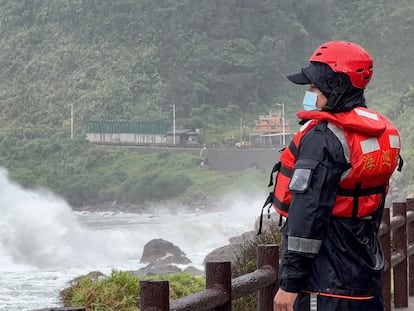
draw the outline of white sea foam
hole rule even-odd
[[[139,262],[144,245],[152,239],[159,238],[169,241],[181,248],[197,268],[201,269],[205,255],[215,248],[228,244],[228,238],[253,229],[254,222],[259,213],[264,194],[260,194],[255,197],[234,195],[223,201],[222,208],[210,213],[180,213],[175,209],[174,213],[158,208],[152,214],[106,213],[95,213],[73,212],[70,206],[62,199],[46,190],[28,190],[9,180],[5,170],[0,170],[0,274],[0,310],[32,310],[59,305],[58,292],[66,286],[67,282],[80,275],[97,270],[108,274],[112,269],[121,270],[136,270],[143,266]]]

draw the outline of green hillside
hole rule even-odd
[[[171,122],[171,105],[175,103],[177,127],[202,129],[204,142],[222,144],[238,131],[240,116],[251,126],[255,118],[273,108],[275,102],[285,102],[288,120],[295,125],[295,112],[300,106],[303,90],[288,83],[284,77],[305,65],[310,54],[320,43],[333,39],[348,39],[364,45],[376,60],[374,78],[367,92],[370,107],[380,110],[396,122],[404,135],[404,155],[408,169],[413,160],[411,118],[414,102],[414,76],[412,54],[414,46],[414,3],[410,0],[393,1],[285,0],[226,0],[117,0],[34,0],[28,1],[0,0],[0,165],[9,170],[11,177],[26,186],[44,186],[62,195],[75,205],[98,203],[109,200],[133,201],[166,199],[170,194],[205,189],[212,178],[226,182],[226,176],[200,170],[196,158],[186,159],[172,155],[143,156],[135,153],[92,146],[85,141],[83,133],[90,120],[111,120]],[[142,185],[161,187],[157,184],[149,184],[148,180],[170,189],[162,195],[147,195],[148,191],[132,191],[131,187]],[[70,141],[70,118],[71,104],[74,108],[75,138]],[[413,183],[408,170],[400,179],[404,186]]]

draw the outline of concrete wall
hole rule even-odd
[[[258,149],[253,148],[249,149],[239,149],[231,148],[227,149],[193,148],[154,147],[134,146],[118,146],[121,148],[127,148],[134,152],[147,153],[169,152],[174,153],[190,153],[199,157],[201,161],[208,165],[211,170],[230,171],[242,171],[251,168],[262,168],[271,170],[276,162],[279,160],[279,151],[281,147],[278,148]]]
[[[202,157],[207,158],[207,163],[212,170],[233,171],[240,171],[252,168],[262,168],[271,170],[276,162],[279,160],[279,149],[205,149],[202,153]]]

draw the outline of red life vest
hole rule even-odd
[[[356,217],[360,218],[368,216],[377,210],[384,201],[388,188],[389,179],[398,165],[400,150],[400,137],[397,129],[384,117],[378,113],[366,108],[356,108],[349,112],[333,114],[321,111],[301,111],[297,114],[300,119],[309,120],[294,137],[288,147],[284,149],[280,156],[280,162],[276,164],[272,172],[277,171],[274,189],[269,200],[278,213],[288,218],[289,207],[291,200],[291,193],[288,187],[292,176],[301,140],[308,131],[323,121],[328,121],[328,128],[337,136],[343,147],[345,157],[349,163],[349,169],[343,173],[340,181],[332,214],[336,217]],[[398,169],[401,170],[402,160]]]

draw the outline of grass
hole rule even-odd
[[[114,271],[108,276],[103,278],[86,276],[74,281],[70,286],[61,292],[60,297],[66,307],[85,307],[86,311],[139,311],[140,298],[138,293],[140,292],[139,281],[148,279],[155,280],[165,280],[169,282],[170,286],[170,299],[177,299],[205,289],[205,279],[201,277],[195,277],[185,273],[181,273],[170,275],[159,275],[139,279],[130,272]]]
[[[62,291],[59,296],[66,307],[83,307],[88,311],[139,311],[140,298],[139,295],[140,289],[139,284],[140,280],[163,280],[169,282],[170,296],[170,300],[174,300],[205,290],[205,278],[192,276],[186,273],[180,273],[168,275],[158,275],[141,278],[136,277],[130,272],[114,271],[109,276],[103,277],[96,274],[87,276],[74,280],[70,286]],[[252,241],[247,242],[240,246],[239,254],[237,262],[232,267],[232,279],[251,272],[257,269],[257,246],[260,244],[280,244],[281,236],[275,227],[273,230],[267,231]],[[257,309],[257,294],[252,294],[233,301],[232,311],[248,311]]]

